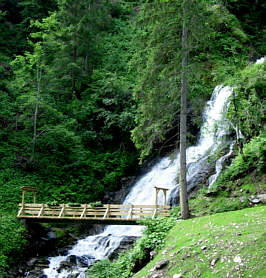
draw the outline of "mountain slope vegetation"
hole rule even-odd
[[[0,216],[0,273],[4,273],[12,265],[20,260],[27,242],[25,226],[16,220],[17,205],[21,199],[20,186],[36,186],[38,190],[38,202],[71,202],[86,203],[103,200],[106,192],[120,190],[123,177],[135,175],[139,160],[158,155],[162,155],[176,148],[178,142],[180,70],[181,8],[183,1],[163,0],[140,1],[128,0],[111,1],[97,0],[61,0],[53,1],[31,0],[13,0],[0,2]],[[237,182],[255,192],[262,186],[265,161],[265,150],[263,146],[265,139],[265,64],[252,67],[247,66],[265,54],[265,32],[263,28],[265,4],[262,0],[256,1],[250,9],[250,1],[220,0],[193,1],[193,5],[201,2],[200,11],[191,19],[202,20],[204,28],[195,29],[191,34],[191,44],[188,106],[188,138],[190,145],[195,142],[201,123],[201,114],[205,103],[216,84],[225,83],[236,86],[235,100],[230,107],[229,116],[232,122],[243,134],[240,145],[251,144],[243,148],[242,156],[222,175],[216,186],[218,194],[222,194],[225,182],[231,192],[237,191]],[[235,150],[235,156],[239,153],[241,148]]]

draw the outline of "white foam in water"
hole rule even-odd
[[[198,145],[187,148],[188,180],[198,171],[200,161],[208,156],[211,151],[215,151],[222,142],[222,138],[227,134],[228,124],[223,118],[224,112],[227,108],[228,99],[232,92],[232,88],[225,86],[217,86],[214,91],[210,100],[206,106],[203,117],[204,121],[201,130]],[[88,237],[78,241],[76,245],[69,251],[67,256],[60,256],[49,258],[50,262],[49,268],[45,269],[44,272],[49,278],[68,278],[71,272],[64,270],[58,273],[57,269],[59,268],[61,262],[66,260],[68,256],[73,255],[79,258],[87,259],[89,264],[94,260],[101,260],[111,254],[119,245],[124,236],[140,236],[143,226],[113,226],[107,226],[101,234]],[[154,186],[159,186],[174,189],[177,185],[177,178],[179,165],[179,155],[178,153],[173,161],[169,157],[163,158],[146,174],[137,181],[130,192],[125,199],[124,204],[154,204],[155,198],[155,193]],[[84,277],[85,270],[78,267],[72,273],[79,272],[79,278]],[[162,202],[162,193],[159,197],[159,202]]]

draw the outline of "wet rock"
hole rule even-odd
[[[36,263],[38,259],[36,258],[32,258],[27,262],[27,266],[32,267],[34,264],[35,266],[35,262]]]
[[[75,264],[76,266],[77,260],[77,259],[75,255],[71,255],[67,258],[67,262],[68,260],[71,264]]]
[[[195,163],[191,163],[187,166],[192,168],[195,167],[193,177],[188,181],[187,186],[187,190],[189,194],[190,195],[196,188],[199,184],[207,184],[208,179],[215,171],[215,163],[213,162],[208,162],[207,158],[205,159],[204,159],[200,162]],[[169,202],[168,200],[169,205],[174,206],[179,204],[179,186],[176,187],[176,188],[172,190],[169,197]]]
[[[132,186],[136,180],[136,176],[132,176],[128,177],[125,177],[120,180],[120,184],[121,184],[120,190],[113,192],[107,192],[103,199],[103,203],[109,203],[120,204],[125,198],[129,192],[132,187]]]
[[[55,255],[66,256],[68,252],[68,248],[62,248],[58,249]]]
[[[118,258],[119,253],[127,250],[132,247],[132,244],[136,241],[137,237],[133,236],[126,236],[128,237],[124,237],[120,243],[119,247],[115,249],[109,257],[110,260],[113,260]]]
[[[78,265],[82,267],[87,267],[91,265],[95,260],[95,257],[91,256],[89,256],[83,255],[85,256],[77,257],[77,259]]]
[[[69,236],[75,240],[79,240],[79,238],[73,234],[72,233],[68,233]]]
[[[78,278],[82,277],[78,274],[80,273],[71,273],[71,274],[66,277],[69,278],[77,278],[80,277]],[[83,275],[83,277],[84,277],[84,276]]]
[[[47,233],[47,237],[50,239],[55,239],[56,238],[56,234],[52,231],[50,231]]]
[[[47,278],[47,275],[44,274],[42,270],[43,269],[36,269],[34,270],[33,270],[29,272],[28,273],[26,277],[29,278]]]
[[[59,268],[58,269],[59,274],[62,270],[67,269],[71,269],[71,268],[73,265],[68,261],[62,261],[60,264]]]
[[[77,275],[79,276],[76,277],[82,278],[86,278],[86,276],[85,272],[83,272]]]

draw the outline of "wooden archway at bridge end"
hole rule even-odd
[[[22,194],[22,205],[24,205],[24,201],[26,192],[32,192],[33,194],[33,201],[35,205],[36,201],[37,189],[36,187],[27,186],[23,186],[22,188],[21,186]]]
[[[167,200],[167,191],[170,189],[166,188],[160,187],[155,186],[156,193],[155,200],[155,204],[157,207],[158,203],[158,195],[161,190],[163,191],[164,197],[164,206],[168,205],[166,204]]]

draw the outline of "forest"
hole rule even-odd
[[[180,112],[182,8],[185,1],[163,0],[9,0],[0,2],[0,231],[0,275],[20,260],[27,243],[25,226],[16,219],[17,206],[21,199],[21,186],[37,186],[39,202],[78,203],[88,203],[103,200],[107,192],[115,192],[121,188],[123,178],[136,175],[140,165],[148,159],[167,154],[178,148]],[[189,18],[190,22],[188,37],[189,43],[187,133],[188,146],[196,142],[202,121],[202,111],[215,86],[219,84],[235,85],[234,99],[229,108],[228,118],[243,134],[234,150],[236,156],[244,152],[243,162],[239,159],[228,171],[223,173],[217,184],[238,179],[256,169],[259,176],[265,169],[265,63],[258,67],[249,66],[265,55],[265,0],[190,0]],[[257,151],[253,153],[247,146],[250,142]]]

